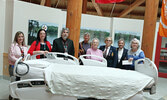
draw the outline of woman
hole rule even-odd
[[[138,47],[140,47],[140,43],[138,39],[135,38],[131,40],[130,44],[131,48],[128,52],[128,59],[131,63],[132,60],[132,64],[131,67],[130,65],[128,69],[133,70],[135,69],[134,64],[135,61],[139,59],[145,58],[144,52]]]
[[[43,54],[39,56],[37,56],[37,59],[42,58],[44,58],[46,56],[44,55],[51,51],[51,45],[49,41],[47,41],[47,34],[45,30],[44,29],[40,29],[37,34],[37,40],[36,40],[32,43],[30,48],[29,49],[28,53],[32,54],[30,55]]]
[[[14,40],[9,49],[8,57],[9,63],[9,72],[10,76],[13,76],[13,71],[14,65],[17,59],[20,59],[18,58],[22,57],[23,62],[25,57],[26,57],[28,49],[26,45],[25,46],[25,42],[24,33],[20,31],[18,31],[15,35]],[[18,79],[16,78],[16,80],[20,80]]]
[[[129,59],[128,58],[128,50],[125,48],[124,47],[125,43],[124,38],[123,40],[122,38],[118,40],[118,46],[117,50],[118,56],[117,64],[117,68],[126,69],[126,66],[124,65],[122,65],[122,61],[125,60]]]
[[[86,54],[90,55],[94,55],[98,56],[103,57],[103,55],[102,51],[98,49],[99,41],[97,38],[94,38],[92,41],[91,48],[89,48],[86,53]],[[102,59],[94,57],[87,57],[88,59],[99,60],[97,61],[102,61]]]
[[[104,42],[105,42],[106,45],[100,46],[100,50],[104,51],[103,52],[103,55],[104,57],[107,61],[107,66],[110,67],[114,67],[115,69],[117,62],[117,55],[116,48],[112,46],[111,47],[112,41],[112,37],[106,37]]]

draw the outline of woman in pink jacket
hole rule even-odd
[[[18,31],[15,35],[14,40],[9,49],[8,55],[9,67],[9,75],[12,76],[13,76],[13,71],[14,65],[17,59],[19,59],[21,56],[23,61],[26,56],[28,51],[27,45],[26,47],[25,42],[24,33],[20,31]]]

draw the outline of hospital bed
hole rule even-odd
[[[38,100],[77,100],[78,97],[83,95],[77,95],[69,94],[69,95],[61,93],[54,94],[55,91],[51,91],[50,86],[49,88],[50,83],[48,78],[52,78],[48,76],[51,75],[53,69],[54,71],[63,72],[58,74],[64,74],[65,77],[70,74],[71,75],[75,75],[73,74],[75,73],[76,75],[72,77],[70,76],[72,81],[77,75],[88,73],[92,76],[87,76],[88,80],[93,76],[92,71],[90,70],[98,69],[94,71],[96,72],[100,71],[102,73],[103,69],[104,70],[106,74],[108,70],[113,70],[113,74],[115,72],[127,73],[127,71],[119,69],[110,68],[110,69],[106,67],[99,67],[86,65],[84,66],[78,65],[78,63],[69,65],[70,64],[62,64],[54,63],[52,54],[50,54],[50,58],[48,58],[52,61],[47,64],[45,63],[47,67],[45,71],[45,69],[43,69],[44,75],[43,73],[41,74],[46,76],[45,77],[35,78],[37,79],[32,79],[32,78],[19,81],[10,83],[10,93],[12,97],[21,99],[22,100],[31,100],[29,99]],[[135,64],[135,69],[139,72],[132,71],[128,71],[128,73],[136,74],[137,75],[141,73],[147,74],[149,76],[154,77],[152,78],[146,76],[142,76],[148,78],[147,80],[149,80],[147,85],[138,91],[138,93],[134,94],[129,97],[126,98],[129,100],[142,100],[142,90],[146,87],[151,88],[152,92],[149,93],[153,93],[156,91],[152,91],[155,89],[157,81],[157,78],[158,76],[156,67],[154,63],[148,59],[143,59],[141,60],[145,63],[141,64],[140,65],[137,61]],[[85,98],[86,97],[91,97],[100,98],[105,96],[103,96],[99,97],[91,95],[84,95]],[[15,70],[20,64],[19,63],[20,61],[18,60],[15,65],[16,66]],[[73,69],[79,71],[82,73],[76,73],[72,71],[72,70]],[[19,84],[28,84],[25,86],[19,87]],[[94,78],[93,81],[95,81],[97,77],[95,76],[95,78],[93,77]],[[111,100],[117,100],[113,98],[115,97],[111,98]],[[14,74],[19,76],[21,76],[16,73]],[[83,72],[82,71],[82,70],[85,70],[85,73]],[[108,99],[107,96],[106,98],[102,98],[104,99]],[[49,73],[47,73],[46,75],[47,69]],[[83,91],[83,88],[81,88],[81,91]],[[98,77],[102,77],[99,75],[99,76],[97,75]],[[63,88],[68,88],[64,86]],[[90,91],[88,87],[88,92]],[[81,58],[83,61],[84,57],[83,56],[83,59]],[[28,60],[26,61],[30,61],[32,60]],[[71,71],[73,72],[71,73],[69,72]],[[27,72],[26,70],[24,73],[24,75],[26,71]],[[98,65],[100,64],[98,63],[97,63]],[[65,72],[62,71],[66,70],[65,71]],[[90,89],[94,90],[91,88],[90,88]],[[40,59],[36,60],[37,61]],[[60,59],[63,60],[65,59]],[[95,72],[94,75],[96,74]],[[73,82],[76,83],[78,82]]]

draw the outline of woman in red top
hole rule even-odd
[[[30,48],[29,49],[28,53],[32,55],[39,54],[44,54],[36,57],[39,59],[40,58],[45,58],[45,54],[46,54],[51,51],[51,45],[49,41],[47,41],[47,34],[45,30],[44,29],[40,29],[38,32],[37,36],[37,40],[32,43]]]

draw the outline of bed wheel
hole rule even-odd
[[[16,98],[14,98],[10,95],[9,94],[8,100],[20,100]]]
[[[13,99],[11,95],[9,95],[8,100],[12,100]]]
[[[156,92],[156,86],[154,85],[151,87],[150,94],[155,94]]]

